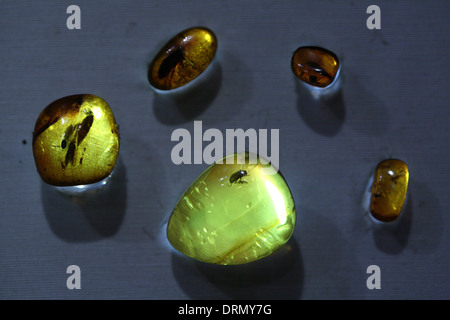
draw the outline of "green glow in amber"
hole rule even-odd
[[[284,245],[290,238],[294,229],[296,218],[294,201],[288,185],[280,173],[272,174],[266,174],[269,164],[262,164],[259,158],[256,164],[249,157],[249,153],[239,153],[227,157],[218,163],[213,164],[198,177],[188,188],[181,197],[176,206],[169,221],[167,231],[168,240],[173,247],[185,255],[204,262],[216,264],[229,265],[247,263],[264,257],[272,253]]]

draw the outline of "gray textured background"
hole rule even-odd
[[[450,299],[449,181],[450,174],[448,121],[450,117],[448,76],[450,72],[450,2],[441,1],[202,1],[0,1],[0,298],[49,299],[193,299],[264,298],[303,299]],[[280,129],[280,167],[292,190],[296,203],[298,222],[293,237],[283,249],[271,257],[248,265],[232,267],[211,266],[187,260],[174,253],[165,240],[164,223],[183,191],[208,165],[175,166],[169,155],[175,143],[170,141],[171,132],[177,128],[193,129],[193,120],[202,120],[204,129],[253,128]],[[108,195],[74,202],[42,184],[35,168],[31,148],[32,129],[42,108],[60,97],[79,93],[91,93],[104,98],[113,109],[121,130],[121,149],[118,173]],[[148,64],[161,45],[179,31],[198,24],[214,30],[220,42],[219,69],[210,87],[197,95],[194,111],[187,112],[157,97],[149,87],[146,76]],[[408,163],[410,170],[409,198],[401,224],[395,228],[379,229],[370,224],[360,205],[367,179],[379,161],[390,157],[400,158]],[[343,93],[327,105],[315,105],[298,89],[289,65],[293,51],[303,43],[323,46],[335,52],[342,60]],[[382,30],[368,30],[366,8],[371,4],[380,5],[382,12]],[[81,267],[81,290],[68,290],[66,268],[73,263]],[[366,268],[373,263],[381,267],[381,290],[368,290]],[[66,9],[72,3],[81,7],[81,30],[68,30]]]

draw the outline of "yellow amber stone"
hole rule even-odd
[[[274,252],[286,243],[292,235],[296,219],[295,207],[293,197],[287,184],[282,175],[274,170],[274,174],[266,174],[265,170],[271,165],[262,163],[255,154],[255,162],[250,158],[248,153],[238,153],[224,158],[223,160],[212,165],[197,178],[188,188],[180,198],[170,218],[167,229],[167,236],[169,241],[175,249],[187,256],[208,263],[226,265],[243,264],[262,258]]]
[[[64,97],[55,101],[46,107],[39,116],[34,129],[32,146],[37,170],[44,182],[57,186],[69,186],[89,184],[101,181],[109,175],[115,166],[119,151],[119,132],[113,113],[106,101],[94,95],[85,94]]]
[[[178,88],[187,84],[204,72],[214,59],[217,48],[217,39],[214,33],[209,29],[202,27],[197,27],[182,31],[171,39],[159,52],[151,62],[148,73],[149,82],[155,88],[161,90],[170,90]]]
[[[317,87],[323,88],[329,86],[335,79],[338,74],[339,67],[340,65],[338,57],[332,52],[324,48],[308,46],[309,47],[301,47],[296,50],[292,57],[291,66],[294,73],[299,79],[308,84]]]
[[[388,159],[379,163],[375,172],[374,178],[371,191],[370,212],[373,217],[378,220],[384,222],[390,222],[396,220],[400,214],[406,198],[409,176],[408,168],[405,162],[395,159]]]

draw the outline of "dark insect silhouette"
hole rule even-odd
[[[230,184],[237,183],[241,184],[246,183],[248,183],[244,180],[241,179],[248,174],[246,170],[240,170],[232,174],[229,180]]]
[[[82,122],[77,125],[69,126],[66,130],[63,139],[61,143],[61,148],[64,149],[68,146],[68,147],[64,161],[64,163],[61,163],[63,170],[69,163],[74,165],[76,149],[85,138],[90,130],[94,120],[94,115],[90,114],[84,118]],[[80,158],[80,164],[82,164],[82,158]]]
[[[169,75],[177,65],[179,63],[185,58],[184,51],[185,50],[181,47],[179,45],[176,49],[171,51],[168,55],[162,62],[158,71],[158,79],[162,79]]]

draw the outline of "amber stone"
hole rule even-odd
[[[253,164],[249,153],[238,153],[226,157],[208,168],[189,186],[179,200],[172,214],[168,224],[167,233],[168,240],[175,249],[187,256],[203,262],[225,265],[232,265],[248,263],[266,257],[280,248],[288,241],[292,234],[295,226],[296,216],[295,206],[292,194],[284,178],[279,172],[272,170],[272,174],[266,174],[274,168],[269,164],[261,162],[259,156]]]
[[[150,84],[155,88],[161,90],[172,90],[183,86],[191,82],[204,72],[214,59],[218,45],[216,35],[210,30],[203,27],[196,27],[182,31],[171,39],[159,52],[154,58],[149,67],[148,76]]]
[[[296,50],[292,57],[291,64],[292,70],[297,77],[304,82],[315,87],[324,88],[332,84],[338,74],[339,66],[340,65],[338,57],[332,52],[323,48],[311,46],[301,47]]]
[[[111,173],[115,166],[119,151],[119,131],[113,114],[107,102],[101,98],[91,94],[82,94],[65,97],[55,101],[49,105],[42,111],[37,120],[34,129],[32,146],[37,170],[44,182],[57,186],[70,186],[90,184],[101,181]]]
[[[393,159],[388,159],[379,163],[376,169],[371,190],[370,213],[376,219],[382,222],[390,222],[397,219],[401,212],[406,198],[409,176],[409,172],[406,163],[401,160]]]

